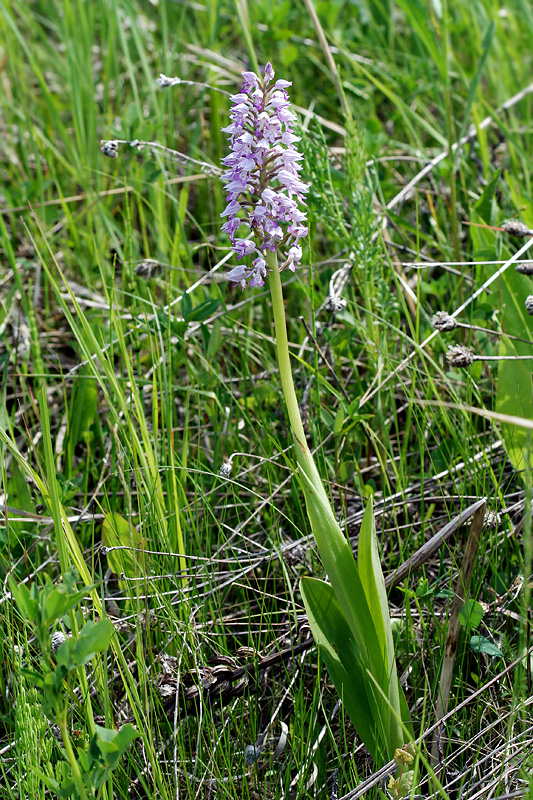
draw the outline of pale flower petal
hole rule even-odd
[[[279,79],[272,83],[275,75],[272,65],[267,63],[262,77],[250,71],[243,73],[243,90],[231,96],[230,124],[223,129],[229,136],[231,151],[222,161],[229,170],[222,175],[226,191],[227,206],[221,216],[228,218],[221,229],[229,235],[236,254],[241,260],[255,252],[257,256],[251,266],[237,265],[228,274],[228,279],[244,288],[263,286],[268,273],[266,253],[280,251],[280,269],[288,268],[293,271],[302,259],[302,250],[298,242],[307,235],[306,214],[301,208],[308,186],[299,179],[302,156],[294,145],[301,139],[292,132],[292,124],[296,118],[290,107],[287,90],[291,82]],[[244,225],[254,234],[252,238],[236,237],[237,231]]]

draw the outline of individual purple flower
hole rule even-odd
[[[294,144],[300,140],[291,130],[296,117],[290,108],[287,89],[292,83],[284,80],[275,80],[272,65],[268,62],[262,78],[251,72],[243,72],[242,91],[232,96],[231,124],[221,130],[229,134],[231,153],[222,161],[229,170],[222,176],[225,183],[227,206],[221,216],[227,218],[221,229],[230,237],[235,252],[240,259],[255,253],[255,258],[250,266],[238,265],[228,273],[228,279],[245,287],[263,286],[268,272],[266,253],[278,251],[280,255],[280,269],[289,268],[292,272],[300,263],[303,251],[298,241],[307,235],[306,216],[298,204],[305,204],[304,197],[309,188],[299,179],[302,157]]]

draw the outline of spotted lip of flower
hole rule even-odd
[[[303,251],[298,241],[307,235],[306,215],[299,207],[299,202],[305,205],[304,197],[309,188],[299,179],[302,157],[294,144],[300,140],[292,131],[292,125],[296,117],[290,108],[287,92],[291,82],[279,79],[273,83],[275,73],[269,62],[262,77],[252,72],[243,72],[243,84],[241,92],[232,95],[231,124],[221,130],[229,134],[231,153],[222,161],[228,170],[224,175],[227,205],[221,216],[227,218],[221,228],[230,238],[235,252],[240,259],[255,253],[256,257],[250,266],[238,265],[228,273],[228,279],[245,287],[263,286],[267,275],[266,253],[280,251],[282,269],[287,268],[293,271],[300,263]],[[244,237],[239,229],[246,225],[251,236]]]

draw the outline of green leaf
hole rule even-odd
[[[496,189],[500,181],[501,170],[498,170],[490,182],[485,186],[481,196],[474,205],[474,212],[478,214],[479,220],[474,216],[471,218],[475,221],[480,221],[490,225],[493,224],[494,214],[496,210],[496,205],[494,201],[494,197]],[[492,252],[490,258],[494,255]]]
[[[189,293],[185,292],[183,295],[181,303],[181,308],[182,314],[185,320],[186,320],[192,312],[192,301]]]
[[[481,621],[484,613],[481,604],[477,601],[470,599],[462,607],[459,612],[459,618],[461,623],[467,631],[473,628],[477,628]]]
[[[39,616],[39,604],[38,599],[34,598],[25,584],[17,585],[11,575],[8,578],[12,595],[17,605],[22,616],[29,622],[36,622]]]
[[[344,411],[341,406],[338,410],[334,420],[334,424],[333,428],[335,435],[339,435],[341,433],[343,426],[345,414],[344,415]]]
[[[208,343],[206,350],[206,355],[208,359],[213,358],[221,347],[223,341],[222,330],[221,326],[218,320],[213,324]]]
[[[69,611],[73,608],[86,596],[89,591],[85,588],[73,594],[69,592],[67,587],[61,584],[46,595],[43,606],[44,624],[50,626],[65,615]]]
[[[8,501],[9,505],[30,513],[35,513],[35,506],[28,485],[22,472],[16,462],[13,461],[10,468],[12,475],[8,482]]]
[[[113,770],[117,765],[121,757],[126,751],[130,745],[139,735],[138,731],[129,722],[118,731],[95,725],[95,733],[89,749],[92,756],[96,759],[101,758],[108,769]]]
[[[387,655],[382,646],[382,641],[375,631],[372,617],[351,547],[340,529],[318,474],[313,483],[302,468],[301,476],[307,511],[313,533],[318,546],[321,558],[332,585],[338,602],[351,630],[366,667],[373,673],[380,686],[385,689],[387,670]]]
[[[119,731],[116,737],[115,742],[120,752],[124,753],[131,743],[141,735],[139,733],[131,723],[126,723]]]
[[[533,361],[502,361],[499,365],[498,372],[496,398],[496,410],[501,413],[533,420]],[[516,470],[523,470],[526,462],[533,467],[533,454],[531,450],[531,434],[522,427],[502,422],[501,429],[506,451],[509,459]],[[499,352],[502,356],[518,355],[515,343],[510,341],[507,337],[501,337]]]
[[[367,504],[359,534],[358,549],[358,568],[360,577],[372,618],[374,628],[383,652],[387,653],[387,636],[385,628],[385,620],[389,618],[386,592],[377,545],[374,518],[371,499]]]
[[[86,374],[80,373],[73,387],[68,417],[68,424],[66,448],[66,466],[67,476],[70,474],[76,445],[84,439],[96,416],[97,410],[98,391],[96,380],[88,376],[87,370]]]
[[[184,314],[184,318],[187,323],[194,322],[200,322],[204,321],[213,315],[219,307],[222,302],[218,299],[211,299],[199,304],[190,310],[188,313]]]
[[[114,629],[112,623],[106,619],[95,624],[91,621],[86,623],[77,637],[72,637],[66,640],[59,648],[57,654],[57,660],[58,666],[63,665],[69,670],[75,669],[83,665],[92,659],[96,653],[104,651],[108,648]]]
[[[127,577],[140,577],[146,574],[147,568],[147,557],[144,553],[146,542],[134,525],[115,511],[106,515],[102,528],[102,540],[105,546],[110,548],[118,546],[128,547],[132,549],[111,551],[107,555],[108,565],[113,572],[118,575],[123,574]]]
[[[61,783],[58,785],[54,780],[53,782],[56,786],[55,790],[59,798],[67,798],[71,796],[75,793],[75,784],[71,772],[71,767],[69,763],[65,761],[60,761],[58,765],[60,767],[61,775]]]
[[[495,310],[500,311],[500,300],[503,317],[503,328],[507,334],[529,339],[531,343],[516,341],[512,343],[519,355],[531,355],[533,340],[533,317],[526,312],[525,305],[525,300],[531,292],[532,285],[529,277],[519,273],[512,266],[503,273],[502,277],[493,284],[493,291],[489,298],[492,299]],[[503,253],[501,257],[505,258],[507,254]]]
[[[77,751],[78,761],[80,765],[83,772],[88,773],[90,769],[91,765],[91,761],[87,752],[82,748],[78,746]]]
[[[503,657],[503,654],[500,649],[484,636],[477,635],[470,637],[470,646],[473,652],[478,653],[483,653],[492,657]]]
[[[299,583],[314,639],[319,647],[334,685],[356,730],[377,763],[386,758],[385,731],[383,725],[379,725],[381,718],[377,706],[378,700],[366,674],[354,637],[337,601],[333,588],[324,582],[310,577],[304,577]]]
[[[387,696],[391,706],[389,710],[389,741],[404,741],[400,722],[401,716],[399,693],[399,685],[395,659],[393,637],[386,590],[377,543],[375,523],[371,499],[367,505],[359,534],[358,553],[358,570],[369,607],[376,635],[385,654],[387,669],[386,675],[380,686]]]
[[[39,688],[43,687],[44,680],[42,675],[34,671],[24,667],[22,667],[20,671],[21,676],[25,678],[28,683]]]

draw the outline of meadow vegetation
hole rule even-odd
[[[308,628],[300,586],[302,576],[325,577],[307,518],[280,381],[270,297],[267,287],[242,290],[225,278],[237,260],[220,226],[225,203],[221,163],[226,154],[229,95],[241,90],[241,72],[273,62],[277,77],[291,81],[310,229],[298,271],[282,273],[294,379],[307,438],[339,523],[355,552],[366,505],[372,497],[400,677],[415,733],[413,796],[451,798],[528,797],[531,783],[531,565],[533,300],[529,245],[533,242],[532,9],[525,1],[389,0],[272,1],[0,0],[0,799],[70,796],[114,798],[385,798],[393,766],[373,762],[353,727]]]

